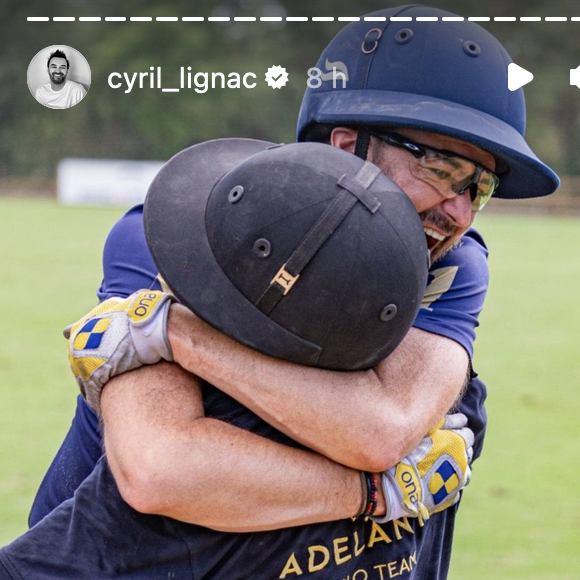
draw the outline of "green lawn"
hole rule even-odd
[[[72,419],[77,387],[67,365],[66,344],[61,330],[96,303],[95,291],[101,279],[101,250],[107,231],[120,214],[120,210],[64,208],[49,200],[26,200],[0,199],[0,245],[3,255],[0,279],[0,300],[3,305],[0,321],[0,544],[4,544],[26,529],[26,519],[31,500],[45,471]]]
[[[579,220],[549,217],[483,215],[478,224],[491,250],[492,281],[477,343],[475,366],[488,386],[490,424],[484,456],[476,464],[473,481],[463,500],[455,542],[451,580],[528,580],[577,579],[580,573],[580,495],[574,478],[580,429],[576,416],[580,408],[580,315],[576,292],[580,285],[580,262],[578,258]],[[24,531],[29,504],[42,476],[70,423],[77,388],[68,370],[62,328],[96,303],[95,290],[101,278],[100,254],[105,235],[122,211],[107,209],[62,208],[52,201],[0,199],[0,242],[3,252],[0,298],[2,302],[0,353],[0,546]]]
[[[465,495],[457,534],[452,578],[524,579],[528,580],[577,579],[580,574],[580,494],[575,483],[577,448],[580,437],[580,424],[577,417],[580,406],[580,311],[577,298],[580,285],[580,255],[578,251],[580,220],[562,218],[482,215],[478,226],[484,234],[491,251],[490,263],[492,279],[476,347],[475,366],[488,386],[489,429],[484,454],[476,466],[472,485]]]

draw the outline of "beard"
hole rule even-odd
[[[52,73],[51,76],[51,81],[55,84],[61,84],[65,82],[67,74],[57,75],[56,73]]]
[[[447,239],[437,244],[431,249],[431,264],[442,258],[450,251],[461,243],[461,236],[453,238],[458,228],[452,223],[436,209],[431,209],[418,214],[424,227],[432,227],[446,235]]]
[[[448,240],[443,244],[435,249],[435,251],[431,257],[431,263],[439,261],[451,251],[462,244],[462,235],[452,240]]]

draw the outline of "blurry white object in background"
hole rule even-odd
[[[59,203],[67,205],[116,206],[124,206],[128,207],[144,201],[149,186],[156,174],[162,166],[164,162],[67,158],[60,161],[57,170],[57,198]]]

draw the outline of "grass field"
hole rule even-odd
[[[580,423],[580,309],[578,305],[580,220],[564,218],[482,215],[478,224],[491,250],[492,281],[477,344],[475,366],[489,387],[489,429],[484,457],[476,463],[473,481],[463,500],[456,537],[451,578],[475,580],[570,580],[580,578],[580,493],[576,482]],[[104,237],[121,210],[62,208],[52,201],[0,199],[0,246],[2,250],[0,352],[0,546],[25,531],[28,508],[42,476],[70,423],[77,388],[68,370],[62,328],[92,307],[101,274],[100,254]]]

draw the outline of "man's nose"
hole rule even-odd
[[[465,192],[443,202],[442,208],[458,228],[468,227],[472,221],[472,216],[471,201],[469,192]]]

